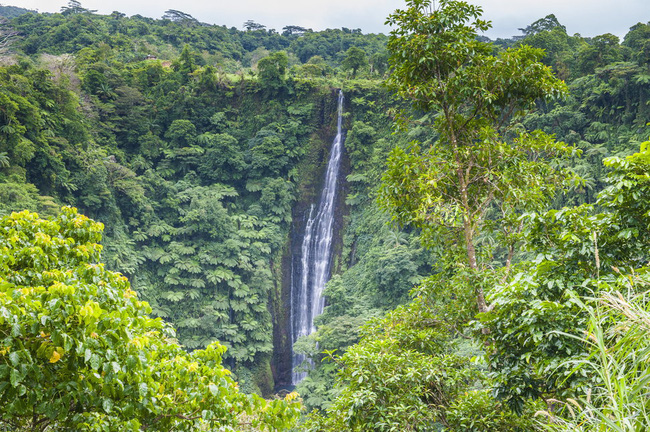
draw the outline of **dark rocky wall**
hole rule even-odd
[[[318,114],[321,121],[319,128],[312,136],[308,152],[298,166],[299,175],[297,197],[292,213],[293,222],[281,260],[281,274],[278,280],[281,285],[277,287],[275,294],[270,303],[272,309],[274,330],[274,351],[271,365],[276,386],[276,390],[288,388],[291,384],[292,353],[291,346],[291,282],[294,269],[294,260],[300,258],[302,239],[311,204],[317,205],[323,182],[331,145],[336,135],[338,89],[333,89],[319,101]],[[349,160],[344,152],[342,161],[337,200],[333,247],[334,263],[340,263],[344,217],[347,211],[345,207],[345,199],[347,192],[347,183],[345,179],[349,171]],[[337,265],[332,271],[336,272],[340,270]],[[344,112],[349,105],[345,103]]]

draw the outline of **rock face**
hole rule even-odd
[[[299,336],[313,332],[313,318],[323,311],[324,303],[322,292],[325,284],[330,278],[342,246],[342,229],[345,204],[346,173],[349,169],[349,163],[344,151],[345,134],[343,113],[345,102],[342,92],[338,91],[329,98],[325,98],[321,104],[322,120],[321,127],[315,134],[311,151],[305,158],[306,164],[299,168],[304,181],[298,185],[299,197],[294,207],[292,228],[282,260],[281,271],[282,288],[276,291],[280,297],[271,300],[274,318],[274,351],[272,367],[276,390],[290,388],[303,378],[293,376],[293,366],[305,360],[294,358],[292,346]]]
[[[292,260],[291,305],[291,332],[293,344],[299,337],[308,335],[315,331],[314,318],[323,312],[325,300],[322,294],[325,284],[331,276],[332,250],[336,212],[337,196],[340,175],[344,136],[342,126],[344,97],[342,91],[339,91],[338,98],[337,121],[337,133],[332,145],[319,201],[316,206],[312,203],[302,238],[299,256],[294,256]],[[294,353],[292,364],[292,383],[296,384],[306,377],[306,372],[296,372],[295,368],[305,361],[304,355]]]

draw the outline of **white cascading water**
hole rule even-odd
[[[308,335],[315,331],[314,318],[323,312],[325,300],[322,295],[324,287],[330,276],[332,254],[331,250],[335,215],[335,207],[339,174],[344,137],[342,127],[343,93],[339,90],[338,103],[337,134],[331,148],[325,179],[317,211],[312,204],[302,243],[298,272],[292,272],[291,295],[291,308],[292,341],[294,344],[299,337]],[[294,354],[292,362],[292,383],[295,385],[305,378],[307,372],[297,372],[295,368],[305,361],[305,356],[300,354]]]

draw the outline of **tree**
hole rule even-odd
[[[346,56],[342,62],[342,67],[346,70],[352,70],[353,79],[355,77],[358,70],[368,65],[368,62],[365,51],[357,47],[354,46],[349,48],[346,52]]]
[[[191,121],[183,119],[177,119],[172,122],[165,134],[165,137],[171,141],[173,147],[189,147],[195,144],[197,134],[195,125]]]
[[[629,32],[626,35],[623,42],[624,45],[632,50],[632,58],[636,58],[637,62],[641,65],[647,66],[650,62],[650,23],[642,24],[643,23],[638,23],[631,27]]]
[[[283,26],[283,30],[282,35],[285,36],[294,36],[292,35],[300,36],[307,32],[312,32],[313,30],[299,26],[293,25],[289,25],[284,27]]]
[[[266,26],[256,22],[252,20],[248,20],[243,24],[244,28],[248,31],[252,31],[263,30],[267,27]]]
[[[194,53],[191,52],[189,45],[186,44],[183,49],[179,57],[174,64],[175,68],[181,75],[181,79],[183,83],[187,83],[189,79],[189,75],[193,73],[196,69],[196,65],[194,57]]]
[[[67,6],[63,6],[61,9],[61,13],[65,15],[73,14],[86,13],[93,13],[98,11],[96,10],[90,10],[82,7],[80,2],[77,0],[70,0]]]
[[[488,29],[491,24],[480,19],[482,9],[460,1],[442,0],[436,8],[430,0],[409,0],[407,10],[397,10],[386,22],[395,27],[388,42],[392,72],[386,83],[399,95],[410,100],[415,109],[436,114],[432,126],[438,138],[424,149],[415,141],[408,150],[397,148],[391,153],[383,180],[382,199],[398,221],[422,227],[425,238],[446,244],[445,256],[469,269],[468,280],[481,313],[489,309],[477,274],[486,267],[481,259],[491,260],[494,251],[487,244],[480,245],[479,236],[487,231],[504,239],[507,251],[506,264],[507,269],[514,253],[513,235],[517,226],[515,220],[521,211],[541,205],[552,195],[561,176],[546,163],[542,156],[568,152],[567,148],[540,131],[528,132],[516,128],[518,119],[539,100],[564,95],[567,86],[553,76],[551,69],[540,63],[544,51],[524,46],[493,55],[491,45],[477,40],[477,33]],[[489,223],[490,216],[502,219],[502,223]]]
[[[285,76],[288,63],[288,57],[286,51],[278,51],[260,60],[257,65],[259,78],[262,86],[273,91],[277,91],[283,87],[285,83]]]
[[[379,51],[372,55],[370,59],[371,71],[377,73],[382,78],[388,67],[388,52],[384,50],[385,51]]]
[[[13,430],[160,431],[217,428],[248,430],[246,424],[263,429],[276,430],[291,426],[300,411],[296,403],[280,400],[268,403],[259,397],[242,394],[221,364],[224,347],[216,341],[205,349],[188,353],[172,341],[174,331],[160,320],[149,318],[150,307],[139,299],[123,275],[106,270],[99,260],[102,225],[80,215],[72,208],[63,208],[56,218],[45,220],[30,212],[15,213],[0,220],[0,407],[0,428]]]
[[[189,14],[182,12],[182,11],[170,9],[165,12],[162,18],[167,19],[179,23],[188,25],[191,24],[198,24],[198,20]]]
[[[584,47],[578,52],[577,61],[577,65],[580,71],[585,74],[592,74],[597,68],[622,60],[622,51],[619,43],[620,41],[618,37],[610,33],[607,33],[602,35],[596,36],[591,40],[591,44]]]
[[[560,28],[566,34],[566,26],[561,25],[554,14],[550,14],[545,17],[534,22],[525,28],[518,28],[525,36],[533,35],[541,32],[554,30],[552,29],[556,28]]]
[[[17,38],[20,34],[20,33],[11,28],[8,24],[8,20],[4,17],[0,17],[0,54],[4,54],[11,45]]]

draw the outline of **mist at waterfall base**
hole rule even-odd
[[[342,116],[344,97],[342,91],[339,90],[337,116],[337,133],[331,148],[323,187],[317,209],[312,203],[304,233],[299,257],[295,257],[292,265],[296,267],[296,271],[292,271],[291,292],[291,319],[292,343],[296,342],[299,337],[309,335],[315,331],[314,318],[322,313],[325,305],[325,300],[322,294],[326,283],[331,275],[332,249],[336,199],[344,138],[342,127]],[[293,353],[292,360],[292,385],[297,384],[306,377],[307,371],[297,371],[298,367],[306,361],[311,362],[305,355]]]

